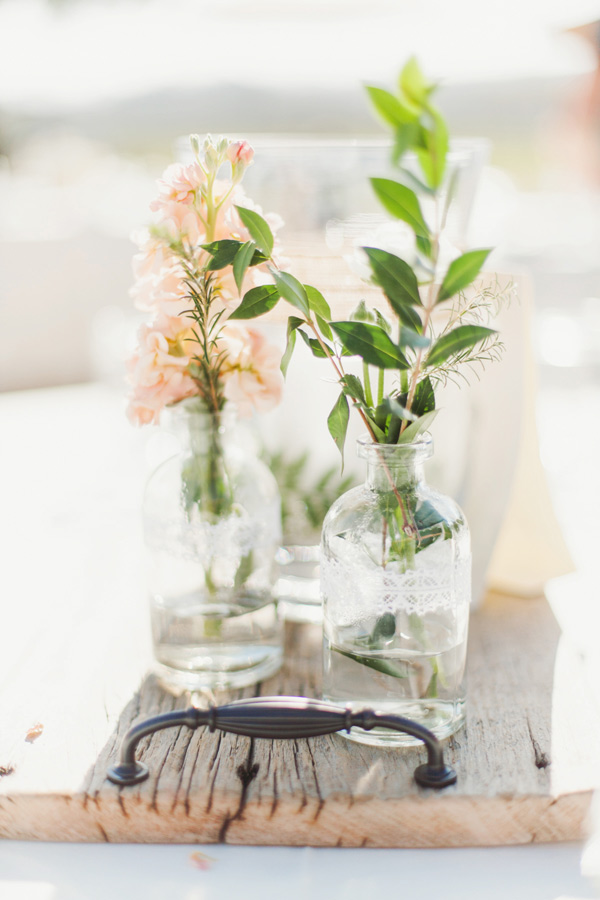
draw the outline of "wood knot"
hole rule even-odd
[[[257,776],[259,769],[259,764],[255,763],[253,764],[247,763],[247,764],[238,766],[237,770],[237,775],[241,782],[244,789],[246,789]]]

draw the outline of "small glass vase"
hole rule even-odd
[[[192,690],[242,687],[266,678],[280,667],[282,656],[282,628],[274,598],[275,555],[281,539],[280,498],[274,477],[252,451],[251,441],[242,441],[235,413],[229,408],[218,414],[206,413],[198,399],[188,399],[171,408],[173,425],[182,442],[182,452],[160,465],[148,482],[144,498],[144,529],[149,561],[149,583],[154,651],[161,680],[170,688]]]
[[[321,548],[321,585],[324,621],[324,699],[348,705],[354,710],[373,708],[413,719],[433,731],[439,739],[450,736],[463,725],[465,713],[465,665],[471,585],[471,562],[469,529],[458,505],[427,485],[423,476],[424,461],[433,454],[432,439],[428,435],[409,445],[382,445],[360,438],[357,453],[367,461],[367,483],[347,492],[334,503],[324,521]],[[359,742],[378,745],[405,745],[418,743],[415,738],[383,729],[368,732],[357,728],[344,736]]]

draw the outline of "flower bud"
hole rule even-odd
[[[232,168],[232,181],[237,184],[242,178],[246,168],[253,163],[254,151],[247,141],[242,140],[230,143],[227,150],[227,157],[231,164]]]
[[[222,160],[219,155],[218,150],[214,143],[211,135],[207,135],[204,142],[203,148],[206,167],[211,172],[216,173],[222,162]]]
[[[199,135],[195,134],[191,134],[189,137],[191,147],[195,157],[197,161],[200,161],[199,156],[200,158],[200,142]]]

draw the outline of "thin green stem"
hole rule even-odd
[[[427,303],[424,307],[423,326],[423,335],[427,335],[431,318],[436,302],[439,289],[436,285],[437,265],[438,264],[440,235],[439,230],[439,197],[436,193],[434,218],[436,228],[432,242],[432,275],[429,284]],[[415,363],[411,374],[407,399],[405,407],[407,411],[411,411],[418,380],[420,376],[424,350],[420,347],[417,352]],[[401,435],[408,425],[408,419],[404,419],[401,426],[400,433]]]
[[[374,405],[368,364],[363,360],[363,373],[364,385],[365,397],[367,405],[372,408]]]
[[[385,374],[383,369],[379,369],[378,374],[378,384],[377,403],[378,405],[382,403],[384,395],[384,390]]]

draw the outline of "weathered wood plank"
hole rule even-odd
[[[145,677],[114,723],[109,712],[103,748],[80,769],[89,743],[79,748],[67,779],[64,766],[53,771],[57,746],[41,739],[21,750],[13,773],[0,778],[0,836],[26,839],[108,841],[188,841],[294,845],[410,847],[495,845],[582,838],[591,791],[598,786],[597,761],[600,732],[599,713],[589,695],[579,661],[560,637],[560,631],[545,601],[526,601],[494,597],[472,619],[469,664],[469,701],[466,727],[447,744],[448,757],[459,773],[458,785],[438,793],[416,787],[411,773],[425,755],[421,749],[381,750],[348,742],[339,734],[306,740],[271,742],[184,728],[159,733],[141,742],[138,753],[152,770],[148,782],[123,790],[105,781],[106,768],[115,759],[120,739],[130,725],[151,714],[188,705],[190,697],[175,698],[162,691],[152,675]],[[286,666],[280,674],[256,688],[234,695],[301,694],[318,697],[320,672],[320,634],[314,626],[287,626]],[[16,745],[25,723],[7,726]],[[72,721],[71,739],[86,723]]]

